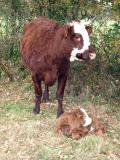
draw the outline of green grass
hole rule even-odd
[[[56,120],[56,110],[57,106],[56,101],[52,101],[51,105],[41,104],[41,114],[35,116],[32,112],[33,107],[34,103],[33,96],[33,88],[30,87],[30,83],[19,84],[17,83],[10,83],[12,84],[2,85],[0,87],[1,96],[0,111],[0,160],[74,160],[120,160],[120,124],[119,117],[118,108],[114,107],[111,111],[109,104],[101,106],[96,105],[94,108],[98,116],[102,118],[108,127],[107,133],[104,136],[100,137],[92,135],[84,137],[77,141],[63,136],[59,137],[54,133],[54,129]],[[73,97],[65,97],[66,101],[64,105],[66,109],[70,109],[79,104],[79,102],[75,103],[75,101],[73,101]],[[85,98],[82,104],[88,110],[90,105]]]

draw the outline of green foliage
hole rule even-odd
[[[112,21],[106,21],[108,22],[104,22],[101,26],[101,24],[97,22],[94,22],[93,27],[94,25],[94,32],[92,36],[92,42],[95,48],[96,48],[96,52],[97,56],[95,60],[90,62],[84,62],[78,63],[80,62],[74,62],[71,70],[69,79],[68,86],[71,85],[71,89],[69,86],[67,89],[68,93],[83,99],[83,97],[89,99],[89,101],[95,102],[97,98],[97,97],[101,97],[105,99],[107,102],[111,102],[118,103],[119,106],[120,100],[120,88],[119,90],[120,82],[120,54],[119,56],[120,50],[120,24],[116,22]]]

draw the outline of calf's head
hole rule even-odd
[[[94,50],[90,43],[90,37],[89,37],[92,32],[92,27],[87,25],[84,25],[86,24],[82,22],[84,21],[73,21],[73,22],[69,24],[69,35],[73,43],[73,47],[70,58],[70,61],[78,60],[82,59],[84,60],[88,60],[95,59],[96,55]]]

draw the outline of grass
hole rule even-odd
[[[99,105],[95,105],[94,108],[97,114],[104,122],[108,128],[107,132],[104,136],[100,137],[92,135],[91,136],[87,136],[77,141],[66,137],[57,137],[54,132],[55,123],[56,119],[56,102],[53,98],[51,105],[42,104],[42,111],[40,115],[33,115],[32,111],[34,103],[33,98],[33,89],[30,84],[30,82],[26,82],[18,83],[16,82],[8,84],[0,84],[0,130],[0,160],[74,160],[120,160],[120,117],[118,108],[113,106],[109,106],[109,104],[105,104],[101,106]],[[80,104],[74,102],[72,98],[67,97],[64,105],[66,109],[70,109],[75,106],[82,104],[86,109],[90,108],[91,104],[85,99],[85,101],[80,101]]]

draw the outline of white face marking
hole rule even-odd
[[[77,60],[82,61],[82,60],[77,58],[76,56],[79,51],[78,48],[73,48],[72,52],[71,53],[70,60],[71,62],[75,60]]]
[[[81,20],[81,22],[77,22],[74,21],[68,25],[75,27],[74,28],[74,33],[77,33],[81,35],[83,39],[83,45],[82,49],[74,48],[73,49],[71,53],[70,61],[78,60],[80,59],[76,58],[76,54],[79,53],[83,53],[84,51],[89,49],[90,43],[89,36],[84,24]]]
[[[91,119],[83,108],[80,108],[80,110],[84,113],[85,117],[85,124],[82,126],[85,127],[91,124],[92,123],[92,119]]]

